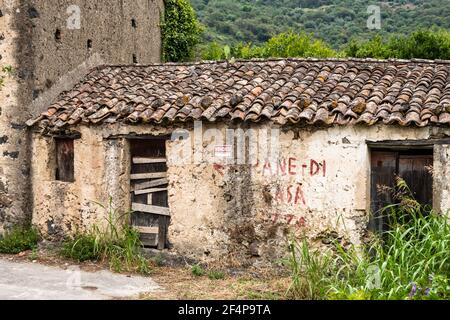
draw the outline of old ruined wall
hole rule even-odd
[[[169,161],[169,178],[171,182],[169,197],[172,218],[169,230],[171,243],[178,252],[201,260],[241,264],[256,264],[279,260],[286,252],[287,236],[292,235],[304,235],[320,244],[326,244],[336,239],[344,243],[360,243],[367,229],[370,205],[370,156],[366,140],[376,141],[409,139],[414,140],[427,139],[439,132],[450,133],[449,129],[413,128],[402,128],[391,126],[368,127],[335,127],[327,129],[316,129],[284,130],[280,137],[280,154],[274,162],[262,162],[252,165],[238,165],[205,163],[182,165],[174,165],[173,161]],[[435,186],[436,208],[445,211],[449,208],[449,183],[447,171],[450,166],[447,146],[436,146],[435,173]],[[179,150],[176,146],[179,142],[170,142],[169,159],[174,157]]]
[[[89,230],[93,225],[102,226],[107,225],[108,211],[101,207],[117,209],[119,215],[127,212],[131,208],[130,189],[130,165],[129,142],[119,134],[129,134],[129,129],[118,125],[100,127],[89,127],[81,126],[75,129],[82,136],[74,141],[74,170],[75,182],[68,182],[56,181],[56,157],[55,142],[53,137],[44,136],[39,133],[33,133],[32,142],[32,157],[31,170],[33,209],[33,223],[45,238],[59,240],[78,231],[83,232]],[[162,128],[150,130],[152,134],[161,134],[169,132],[170,128]],[[141,129],[140,134],[149,133],[149,127]]]
[[[434,196],[433,205],[434,208],[440,208],[442,213],[446,213],[450,218],[450,145],[439,145],[435,146],[434,153],[434,173],[435,173],[433,177],[434,181],[434,188],[433,192]]]
[[[16,54],[18,47],[16,39],[20,36],[14,27],[15,23],[12,6],[6,6],[6,1],[0,1],[0,95],[0,235],[3,231],[4,227],[19,223],[27,218],[26,211],[29,203],[25,200],[28,196],[30,191],[26,184],[21,184],[20,181],[26,181],[28,177],[27,152],[27,137],[23,123],[23,116],[26,112],[25,106],[20,102],[19,95],[24,92],[23,87],[27,83],[17,77],[16,72],[13,68],[18,65],[18,58]],[[7,73],[6,68],[10,70]]]
[[[450,129],[422,128],[403,128],[391,126],[287,129],[281,130],[279,138],[280,146],[279,153],[273,162],[260,161],[256,163],[234,164],[214,156],[214,146],[226,144],[225,139],[217,139],[214,132],[207,129],[217,129],[225,135],[226,125],[204,125],[202,129],[203,141],[197,141],[192,126],[186,127],[184,133],[190,133],[187,140],[167,141],[170,214],[169,241],[177,253],[200,260],[239,265],[257,265],[275,261],[286,253],[287,236],[292,235],[305,235],[316,243],[326,244],[335,239],[344,243],[359,243],[364,235],[369,217],[370,161],[369,150],[366,141],[401,140],[419,140],[442,134],[450,135]],[[109,197],[113,197],[114,207],[127,211],[130,207],[130,159],[128,138],[132,136],[151,135],[157,136],[170,134],[177,128],[173,126],[159,127],[145,125],[132,126],[110,125],[74,128],[82,134],[75,144],[75,183],[65,183],[54,181],[53,139],[34,135],[32,173],[33,179],[34,215],[33,221],[44,234],[52,235],[52,229],[57,229],[56,235],[62,235],[103,222],[106,214],[91,201],[107,202]],[[435,207],[445,212],[450,206],[448,169],[450,165],[449,145],[435,145]],[[255,125],[243,129],[263,130],[269,128],[264,125]]]
[[[93,225],[104,226],[108,217],[108,211],[101,207],[98,203],[108,208],[110,198],[114,199],[113,208],[124,208],[129,207],[129,188],[126,182],[129,165],[127,143],[122,139],[105,140],[96,132],[87,128],[81,128],[82,138],[74,141],[74,164],[75,182],[69,182],[55,181],[56,174],[55,143],[53,138],[42,136],[36,132],[33,136],[32,151],[32,168],[31,172],[33,189],[33,223],[44,237],[58,240],[65,236],[89,230]]]
[[[128,64],[137,63],[146,64],[160,61],[161,39],[159,24],[164,5],[162,0],[122,0],[102,1],[82,0],[78,1],[64,0],[45,1],[37,0],[0,0],[0,76],[2,67],[10,65],[12,72],[6,74],[4,85],[0,90],[0,233],[6,227],[29,220],[31,215],[30,188],[30,139],[25,122],[43,111],[60,92],[70,88],[96,64]]]

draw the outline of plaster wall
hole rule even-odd
[[[279,153],[267,161],[263,159],[253,163],[235,164],[226,159],[215,157],[214,147],[226,143],[208,133],[208,129],[218,130],[224,138],[228,127],[222,125],[206,125],[202,128],[203,142],[196,141],[195,129],[186,126],[184,133],[190,133],[187,139],[167,142],[170,214],[169,241],[177,253],[204,261],[220,261],[238,265],[261,264],[281,258],[286,252],[287,237],[305,235],[313,241],[325,245],[336,239],[344,243],[359,243],[366,235],[370,204],[370,151],[366,141],[401,140],[421,140],[444,134],[449,135],[450,130],[442,128],[402,128],[391,126],[355,127],[336,127],[320,129],[281,129],[279,137]],[[35,134],[34,141],[32,174],[33,178],[34,222],[44,234],[50,234],[49,221],[55,222],[56,228],[61,230],[58,235],[69,233],[80,226],[85,228],[105,217],[98,208],[91,207],[90,201],[107,202],[109,196],[113,197],[115,206],[128,210],[130,206],[129,174],[130,160],[127,138],[131,135],[163,135],[172,133],[176,127],[128,126],[115,124],[88,128],[82,126],[78,128],[82,138],[75,142],[75,184],[63,184],[54,181],[51,167],[52,139]],[[449,145],[435,145],[434,196],[435,209],[445,212],[450,208],[450,177],[448,173],[450,158]],[[258,132],[270,129],[267,125],[255,125],[242,129]]]

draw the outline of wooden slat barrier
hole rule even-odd
[[[134,191],[135,195],[149,194],[158,192],[167,191],[167,188],[150,188],[152,189],[148,189],[138,190]]]
[[[158,172],[156,173],[150,173],[132,174],[130,175],[131,180],[137,180],[150,179],[165,178],[167,177],[167,173],[165,172]]]
[[[141,204],[137,203],[133,203],[132,206],[132,210],[134,211],[148,213],[153,214],[166,216],[170,216],[169,209],[169,208],[150,205]]]
[[[168,179],[158,179],[160,180],[155,180],[146,182],[138,183],[134,186],[134,191],[142,190],[156,187],[168,184]]]
[[[146,164],[161,163],[165,163],[168,161],[164,158],[148,158],[136,157],[138,158],[133,158],[133,163],[136,164]]]
[[[158,234],[159,232],[159,228],[157,227],[151,227],[135,226],[134,228],[140,232],[140,233],[151,234]]]

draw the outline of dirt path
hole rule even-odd
[[[159,266],[153,264],[150,277],[144,277],[111,273],[106,263],[94,262],[88,262],[78,263],[61,258],[54,250],[42,249],[36,252],[27,251],[17,255],[0,255],[0,281],[0,299],[142,299],[157,300],[186,299],[190,300],[203,299],[213,299],[230,300],[249,299],[254,300],[265,299],[286,299],[286,293],[291,281],[288,275],[278,274],[272,270],[253,272],[249,270],[234,272],[224,272],[224,279],[210,279],[207,274],[207,269],[204,276],[196,276],[192,274],[190,266],[186,263],[174,265],[165,261]]]
[[[134,298],[145,293],[150,293],[159,292],[162,290],[155,281],[148,277],[134,276],[115,274],[105,270],[93,272],[82,271],[78,266],[70,266],[65,269],[52,266],[47,266],[30,262],[16,262],[0,259],[0,294],[0,300],[86,300],[125,299]]]

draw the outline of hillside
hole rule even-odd
[[[292,29],[297,32],[302,31],[313,33],[337,49],[352,39],[367,39],[376,34],[386,35],[391,34],[407,34],[420,28],[438,27],[450,30],[450,0],[399,0],[381,3],[381,30],[368,30],[367,25],[367,20],[370,15],[367,11],[368,5],[376,3],[371,1],[351,0],[191,0],[200,21],[206,26],[205,41],[216,41],[222,44],[234,44],[238,42],[249,42],[258,44],[268,40],[272,35]]]

